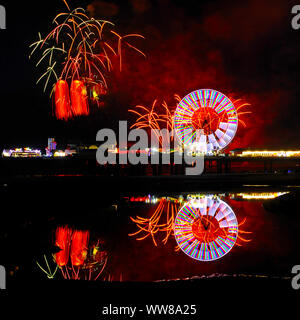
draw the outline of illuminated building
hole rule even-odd
[[[54,150],[56,150],[57,143],[56,143],[54,138],[48,138],[48,148],[50,152]]]
[[[35,157],[41,157],[41,151],[37,149],[32,149],[28,147],[24,148],[18,148],[7,150],[3,150],[2,155],[4,157],[11,157],[15,158],[22,157],[20,158]]]
[[[11,150],[8,150],[4,149],[2,153],[2,157],[10,157],[11,155]]]
[[[72,149],[67,149],[63,152],[65,152],[65,156],[72,156],[77,153],[76,150]]]
[[[149,194],[148,196],[140,197],[133,197],[133,196],[129,198],[128,198],[130,202],[141,202],[150,203],[151,199],[151,197]]]
[[[58,150],[54,152],[53,156],[56,157],[65,157],[66,155],[66,153],[65,152],[61,150]]]
[[[234,156],[243,157],[300,157],[300,150],[250,150],[236,149],[238,150],[233,150],[229,153]]]
[[[56,150],[57,143],[55,142],[54,138],[48,138],[48,145],[45,149],[46,153],[47,158],[48,157],[52,156],[52,151],[55,150]]]

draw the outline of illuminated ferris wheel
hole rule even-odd
[[[212,261],[221,258],[229,252],[235,244],[238,236],[238,223],[235,214],[228,204],[216,197],[210,196],[206,196],[189,200],[180,210],[177,215],[174,226],[174,230],[175,238],[182,251],[192,258],[202,261]]]
[[[224,149],[232,140],[236,133],[238,125],[238,117],[236,109],[230,99],[223,94],[215,90],[209,89],[200,89],[190,93],[183,98],[178,105],[174,117],[174,124],[176,133],[181,142],[186,146],[194,147],[201,152],[207,153]]]

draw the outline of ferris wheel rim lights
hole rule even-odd
[[[235,215],[231,207],[225,202],[218,198],[208,197],[203,197],[205,198],[191,200],[182,206],[176,217],[174,225],[174,233],[176,241],[181,250],[187,255],[192,258],[199,261],[212,261],[217,260],[225,256],[234,246],[236,242],[238,234],[238,223]],[[199,218],[204,217],[204,210],[207,216],[214,216],[219,223],[219,227],[224,229],[224,234],[209,242],[200,242],[194,234],[192,230],[193,223]]]
[[[186,95],[179,103],[175,111],[174,118],[174,125],[176,134],[181,142],[185,145],[191,145],[196,142],[202,145],[202,151],[206,152],[219,151],[225,148],[233,139],[236,133],[238,126],[238,114],[231,100],[225,95],[217,90],[209,89],[198,89]],[[228,122],[222,121],[218,124],[218,128],[214,132],[207,135],[202,132],[198,136],[196,131],[192,125],[192,118],[195,112],[201,108],[211,108],[218,114],[226,112],[228,118]]]

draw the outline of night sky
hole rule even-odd
[[[114,22],[119,33],[139,33],[145,36],[146,40],[136,40],[134,44],[147,54],[147,59],[130,50],[124,54],[124,68],[121,74],[115,70],[110,79],[110,92],[105,98],[105,106],[93,112],[90,116],[66,122],[56,120],[52,113],[52,102],[49,97],[49,92],[43,94],[43,84],[35,85],[43,70],[35,67],[36,60],[29,60],[29,45],[36,40],[40,31],[44,35],[52,30],[52,21],[56,14],[66,9],[62,0],[43,1],[1,2],[7,9],[7,30],[0,30],[1,49],[0,53],[1,133],[0,146],[5,147],[23,145],[44,146],[48,137],[54,136],[59,143],[74,140],[86,140],[95,141],[96,132],[103,127],[116,127],[118,120],[133,119],[128,113],[128,109],[138,104],[150,106],[154,99],[164,100],[174,105],[174,94],[178,94],[182,97],[194,90],[202,88],[212,88],[222,92],[233,99],[240,99],[251,104],[248,110],[253,113],[244,118],[247,124],[246,128],[240,127],[230,149],[241,147],[279,147],[283,148],[300,147],[299,112],[300,80],[300,31],[293,30],[291,26],[291,9],[298,1],[276,0],[219,1],[205,0],[133,0],[111,1],[67,1],[72,9],[78,6],[87,8],[92,16]]]

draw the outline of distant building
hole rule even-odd
[[[56,143],[54,138],[48,138],[48,149],[50,152],[54,150],[56,150],[57,143]]]
[[[26,148],[18,148],[12,149],[6,150],[8,149],[3,150],[2,155],[2,157],[11,157],[16,158],[23,157],[21,158],[30,157],[41,157],[41,151],[37,149],[32,149],[28,147]]]
[[[260,150],[256,149],[256,150],[245,149],[239,148],[241,149],[235,149],[231,151],[230,150],[230,155],[234,156],[243,157],[300,157],[300,150],[279,150],[281,149],[275,150],[269,150],[263,149],[265,150]]]

